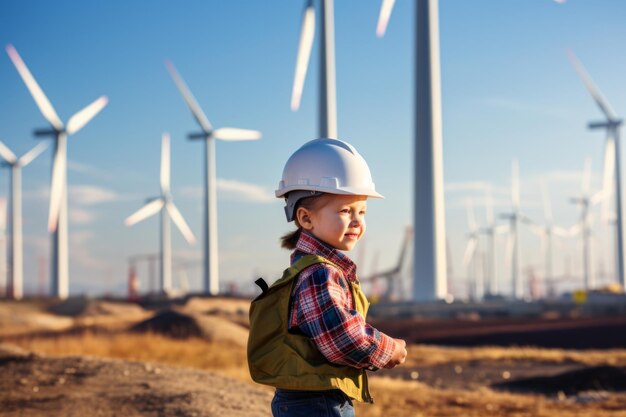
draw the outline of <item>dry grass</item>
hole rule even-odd
[[[27,350],[46,355],[82,355],[161,363],[171,365],[209,370],[231,377],[252,383],[246,364],[246,353],[245,348],[234,344],[220,343],[211,343],[199,338],[193,338],[184,340],[168,338],[162,335],[147,333],[142,334],[126,333],[107,334],[87,332],[79,335],[67,335],[56,337],[26,337],[15,339],[10,342]]]
[[[444,390],[434,389],[418,382],[397,380],[381,377],[371,379],[371,389],[375,394],[376,403],[372,405],[356,404],[356,414],[361,417],[389,417],[400,416],[423,417],[482,417],[486,416],[493,417],[621,417],[626,416],[626,395],[614,396],[606,401],[582,405],[569,401],[550,400],[540,396],[511,394],[495,392],[485,388],[478,391]]]

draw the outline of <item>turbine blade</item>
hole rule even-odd
[[[226,127],[214,130],[211,136],[216,139],[224,140],[228,141],[249,140],[256,140],[260,139],[262,135],[261,132],[254,130],[231,128]]]
[[[15,155],[4,143],[0,141],[0,155],[4,160],[10,164],[11,164],[15,163],[17,159]]]
[[[384,37],[388,24],[389,20],[395,1],[396,0],[383,0],[381,6],[377,27],[376,33],[378,37]]]
[[[604,98],[598,88],[594,84],[581,62],[580,62],[572,51],[568,48],[567,54],[570,61],[574,67],[585,86],[604,115],[610,120],[614,120],[617,116],[609,104]]]
[[[126,218],[124,222],[126,226],[131,226],[159,212],[165,203],[161,197],[152,201],[145,205],[130,216]]]
[[[27,67],[14,47],[10,44],[5,48],[8,54],[38,107],[45,119],[58,131],[63,130],[63,124],[45,94],[39,86]]]
[[[408,226],[407,226],[405,230],[405,234],[401,249],[400,256],[397,265],[395,269],[397,272],[401,271],[409,244],[412,236],[412,227]]]
[[[463,266],[464,268],[468,266],[473,256],[477,243],[477,239],[473,237],[468,241],[464,255],[463,262]]]
[[[161,163],[160,178],[161,190],[163,194],[169,193],[170,189],[170,137],[168,132],[162,134],[162,146]]]
[[[57,230],[59,214],[61,206],[64,189],[66,172],[66,137],[62,134],[57,140],[59,142],[54,156],[52,177],[51,182],[50,203],[48,221],[48,228],[49,232],[53,232]]]
[[[213,130],[212,126],[183,79],[178,73],[171,61],[167,60],[166,59],[165,64],[168,71],[172,77],[176,85],[192,114],[205,133],[207,134]]]
[[[315,29],[315,14],[312,0],[308,0],[303,13],[301,30],[297,58],[293,86],[291,104],[291,110],[295,111],[299,108],[305,79],[312,48]]]
[[[173,203],[167,201],[166,207],[173,221],[176,225],[188,243],[192,245],[195,244],[196,240],[194,235],[181,214]]]
[[[101,96],[93,102],[69,118],[67,125],[67,129],[68,136],[77,132],[83,127],[94,117],[106,106],[108,102],[108,98],[105,96]]]
[[[38,157],[42,152],[48,148],[48,143],[41,142],[25,154],[19,158],[18,163],[20,166],[24,167],[31,163],[34,159]]]

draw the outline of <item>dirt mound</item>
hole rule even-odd
[[[55,314],[64,316],[79,317],[107,315],[136,315],[144,313],[144,309],[137,305],[132,303],[99,300],[87,297],[74,297],[60,302],[49,307],[48,311]]]
[[[553,376],[547,376],[522,379],[492,385],[494,388],[522,392],[532,392],[550,395],[562,392],[566,395],[575,395],[580,392],[593,391],[626,391],[626,368],[619,368],[611,366],[595,366],[563,373]]]
[[[236,323],[245,327],[249,327],[249,314],[250,300],[246,299],[219,297],[191,297],[186,303],[184,307],[187,310],[220,317],[225,318],[232,322]]]
[[[45,357],[31,355],[8,357],[0,361],[0,401],[3,416],[46,417],[51,415],[68,416],[170,416],[226,416],[241,417],[270,416],[271,391],[203,371],[137,362],[79,357]]]
[[[178,309],[169,309],[158,312],[151,318],[143,321],[132,327],[130,331],[143,332],[153,332],[165,335],[169,337],[178,338],[200,337],[213,342],[228,342],[233,343],[239,346],[246,346],[248,334],[247,330],[239,325],[231,322],[226,319]]]

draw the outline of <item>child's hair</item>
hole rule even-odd
[[[281,247],[290,250],[295,249],[301,233],[302,228],[298,221],[296,214],[299,206],[312,211],[321,208],[327,201],[328,193],[324,193],[319,195],[303,198],[298,201],[294,210],[294,222],[297,227],[297,229],[286,234],[281,237]]]

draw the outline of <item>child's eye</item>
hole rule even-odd
[[[347,208],[343,209],[339,212],[344,213],[348,213],[351,211]]]

